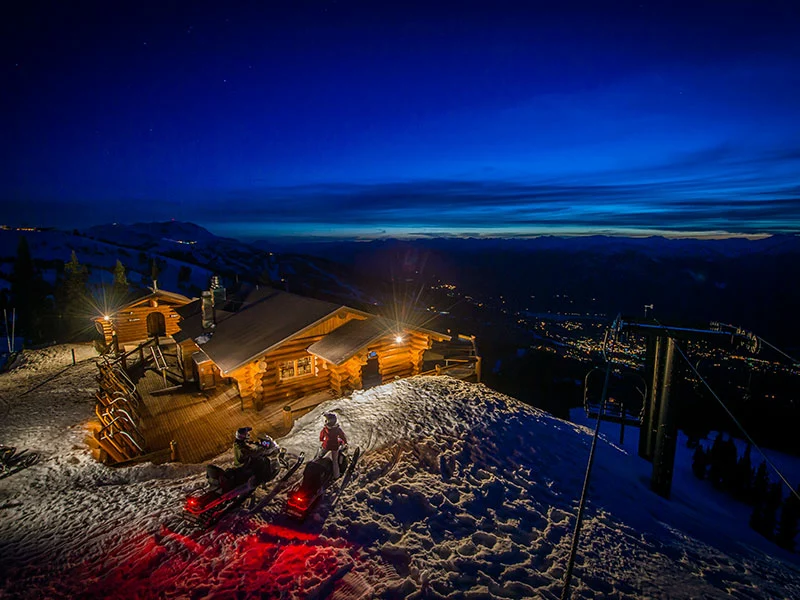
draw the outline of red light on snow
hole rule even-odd
[[[194,511],[200,508],[200,504],[198,499],[195,497],[191,497],[187,499],[186,508],[191,511]]]

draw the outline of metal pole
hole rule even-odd
[[[649,392],[644,404],[638,451],[639,456],[651,462],[653,458],[655,443],[655,424],[658,417],[658,385],[661,373],[661,364],[663,352],[663,338],[652,336],[647,339],[646,369],[645,376],[650,381]]]
[[[585,507],[590,478],[599,431],[602,413],[604,409],[611,371],[611,363],[609,362],[607,367],[601,399],[601,404],[596,423],[581,495],[578,512],[575,525],[568,564],[565,576],[564,587],[562,591],[561,600],[566,600],[569,596],[569,592],[572,573],[574,566],[583,514]]]
[[[12,348],[10,334],[8,327],[7,310],[8,309],[4,309],[3,311],[4,313],[4,317],[5,329],[7,340],[8,352],[10,353],[12,352]]]
[[[671,489],[677,440],[677,421],[675,417],[675,411],[670,398],[671,390],[675,348],[675,343],[672,338],[668,338],[663,364],[656,442],[653,463],[653,471],[651,483],[651,489],[664,498],[669,498]]]

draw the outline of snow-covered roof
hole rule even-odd
[[[342,305],[338,305],[269,288],[262,288],[247,298],[241,309],[223,318],[218,317],[210,340],[201,346],[208,356],[226,373],[234,370],[309,328],[345,309]],[[195,315],[192,319],[199,320],[201,316]],[[182,321],[180,327],[185,327]]]
[[[354,319],[336,329],[308,348],[308,352],[336,365],[340,365],[360,351],[383,336],[393,334],[401,334],[405,331],[410,330],[420,331],[432,336],[436,339],[451,339],[447,335],[422,328],[404,324],[381,317],[369,315],[366,319]]]
[[[203,349],[223,372],[231,372],[339,312],[345,311],[359,315],[362,319],[348,322],[309,347],[308,351],[329,362],[340,364],[384,334],[412,330],[423,332],[438,340],[450,340],[448,335],[420,327],[396,322],[351,308],[266,287],[261,287],[250,292],[236,312],[215,311],[215,325],[209,332],[203,329],[199,300],[175,310],[183,317],[179,325],[182,330],[173,336],[178,342],[210,333],[210,339],[203,344]]]
[[[159,289],[134,299],[114,310],[115,313],[130,309],[144,304],[148,302],[152,299],[165,300],[175,303],[179,305],[176,309],[192,303],[192,300],[184,295]],[[103,319],[102,315],[95,319],[98,320]]]

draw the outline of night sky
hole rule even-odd
[[[266,0],[260,3],[142,2],[133,3],[25,2],[2,17],[0,223],[72,228],[102,223],[175,219],[195,222],[218,234],[250,239],[282,236],[527,235],[546,233],[771,233],[800,231],[800,1],[732,0],[680,2],[422,2]]]

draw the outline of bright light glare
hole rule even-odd
[[[396,335],[395,338],[395,342],[398,343],[402,343],[403,341],[403,336],[401,335]]]

